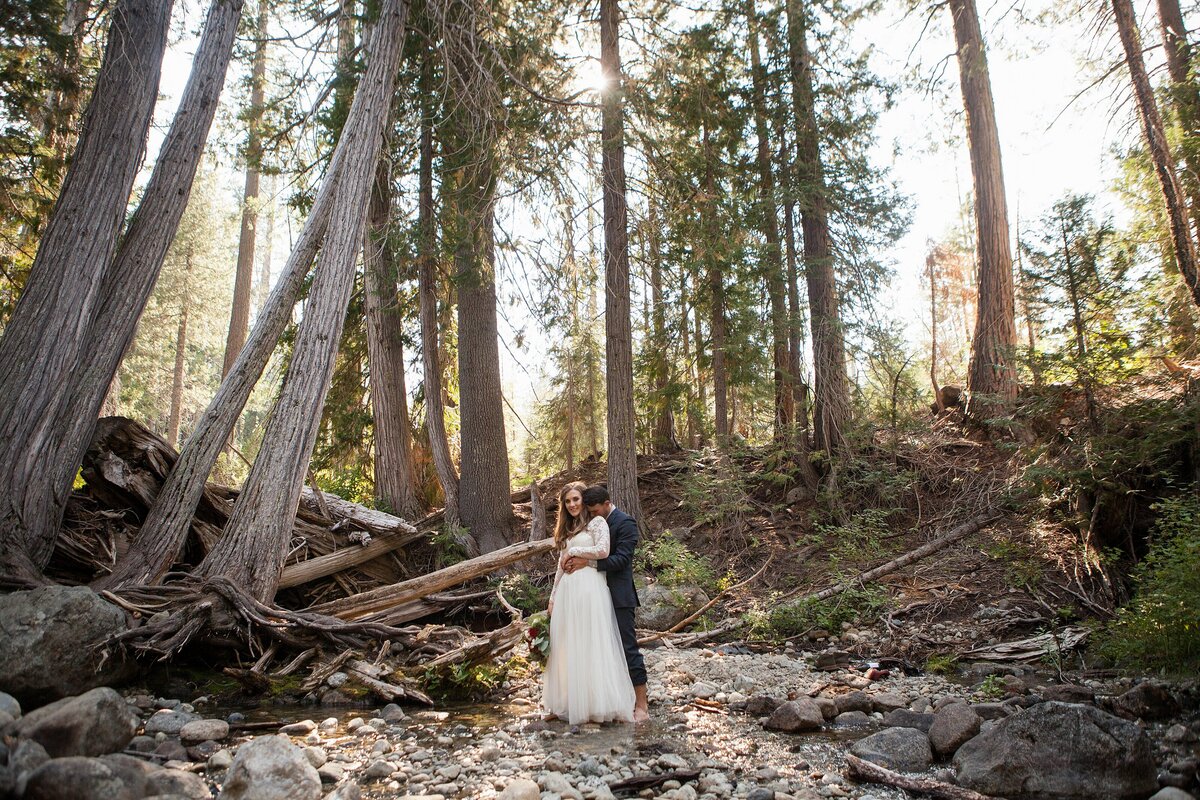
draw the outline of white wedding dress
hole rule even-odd
[[[593,567],[585,567],[567,575],[561,568],[561,554],[551,595],[553,607],[550,624],[550,646],[543,679],[543,708],[573,725],[585,722],[631,721],[635,697],[625,658],[610,594],[604,574]],[[608,524],[603,517],[594,517],[586,528],[568,540],[566,554],[595,560],[608,557],[610,547]]]

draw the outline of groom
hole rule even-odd
[[[633,580],[632,563],[635,549],[639,539],[639,531],[636,521],[613,505],[608,491],[604,486],[594,485],[584,489],[582,501],[592,515],[605,518],[609,527],[611,542],[609,557],[593,561],[579,557],[566,558],[563,565],[566,572],[571,573],[580,568],[591,565],[601,571],[605,572],[631,680],[635,690],[634,723],[649,720],[646,682],[647,677],[642,654],[638,645],[634,625],[635,610],[639,603]]]

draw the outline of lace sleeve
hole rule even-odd
[[[552,611],[555,601],[557,591],[562,577],[565,573],[562,563],[561,551],[555,549],[556,567],[556,572],[548,604],[548,610]]]
[[[575,546],[568,548],[567,555],[581,557],[593,560],[606,558],[610,550],[610,536],[607,521],[602,517],[595,517],[589,523],[586,529],[595,544],[591,546]]]

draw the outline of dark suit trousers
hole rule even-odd
[[[631,680],[634,686],[646,685],[647,681],[647,675],[642,654],[639,647],[635,630],[635,608],[615,608],[616,619]]]

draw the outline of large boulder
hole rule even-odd
[[[953,760],[960,785],[985,794],[1032,800],[1112,800],[1146,797],[1158,788],[1151,742],[1137,725],[1090,706],[1046,701],[1004,719],[960,747]]]
[[[305,755],[303,750],[290,742],[286,736],[264,736],[249,741],[240,747],[228,771],[220,796],[221,800],[318,800],[322,795],[321,777]]]
[[[140,800],[146,793],[148,776],[156,770],[153,766],[131,756],[116,754],[100,758],[70,757],[51,760],[30,775],[25,787],[24,800],[60,800],[65,797],[74,800]]]
[[[79,696],[66,698],[34,710],[9,726],[8,730],[20,737],[39,742],[53,759],[71,756],[97,756],[121,751],[132,740],[138,725],[138,718],[115,690],[105,687],[94,689]]]
[[[97,686],[110,685],[125,679],[133,667],[114,653],[104,656],[101,645],[112,636],[125,630],[127,626],[125,613],[86,587],[49,586],[0,596],[0,689],[14,696],[27,708],[58,698],[79,694]]]
[[[959,702],[946,705],[934,713],[932,723],[927,733],[934,752],[941,758],[947,758],[953,755],[960,746],[978,734],[981,728],[982,719],[968,704]]]
[[[811,699],[806,697],[786,702],[777,707],[765,723],[765,728],[787,732],[800,732],[820,730],[824,721],[824,716],[820,707]]]
[[[852,746],[851,752],[860,758],[892,770],[907,772],[920,772],[930,768],[932,761],[932,751],[926,734],[914,728],[895,727],[885,729],[860,740]]]
[[[640,604],[636,612],[637,627],[657,631],[665,631],[682,621],[710,601],[708,596],[697,586],[677,586],[669,587],[659,583],[653,583],[638,589]]]

